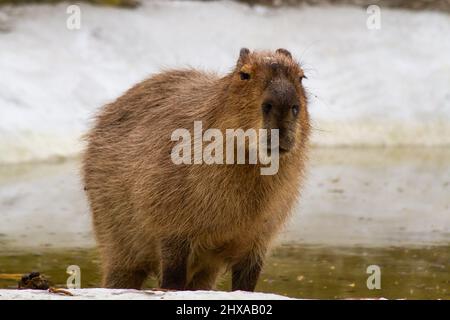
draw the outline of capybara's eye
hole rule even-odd
[[[293,107],[292,105],[292,112],[294,116],[297,116],[299,112],[299,107],[298,105],[294,105]]]
[[[250,78],[250,74],[245,72],[242,72],[241,70],[240,75],[241,80],[249,80]]]
[[[269,103],[265,103],[262,105],[262,109],[264,113],[264,114],[268,114],[271,110],[272,109],[272,105]]]

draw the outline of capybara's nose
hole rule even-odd
[[[290,82],[284,79],[279,79],[272,82],[270,86],[267,89],[266,94],[261,105],[262,111],[265,117],[274,117],[281,121],[290,119],[294,118],[298,115],[300,110],[298,98],[295,88]]]
[[[263,101],[261,107],[265,124],[265,128],[270,129],[278,129],[278,140],[277,147],[279,147],[280,152],[287,152],[293,147],[295,139],[295,123],[300,111],[300,108],[295,96],[276,96],[272,95]],[[270,137],[268,137],[268,144],[272,143]]]
[[[266,101],[264,102],[263,102],[262,106],[262,110],[264,114],[265,115],[269,115],[271,113],[273,106],[271,102],[270,101]]]
[[[281,122],[294,119],[299,115],[300,109],[299,104],[295,101],[278,101],[273,99],[269,99],[264,101],[261,106],[262,111],[264,118],[268,119],[272,118],[274,121]]]

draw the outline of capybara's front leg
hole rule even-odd
[[[211,290],[215,287],[216,280],[221,269],[219,265],[208,265],[196,273],[194,275],[190,281],[187,285],[187,290]]]
[[[187,266],[190,249],[189,243],[186,241],[181,241],[178,239],[163,239],[161,248],[162,270],[161,288],[175,290],[185,290],[187,283]]]
[[[232,290],[254,291],[262,268],[263,260],[259,255],[254,256],[252,254],[245,257],[240,261],[232,267]]]

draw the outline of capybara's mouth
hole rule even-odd
[[[292,139],[285,139],[287,140],[280,141],[279,149],[279,153],[281,154],[285,154],[290,152],[293,148],[295,143],[294,143]]]
[[[268,155],[271,155],[274,150],[277,149],[278,149],[278,154],[281,155],[286,154],[290,152],[291,148],[281,147],[283,146],[279,146],[276,148],[269,148],[267,149]]]
[[[288,150],[288,148],[284,148],[280,146],[279,149],[279,153],[282,154],[288,153],[290,151],[290,147]]]

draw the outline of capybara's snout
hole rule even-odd
[[[273,80],[266,90],[261,107],[261,111],[263,115],[265,129],[278,129],[279,141],[278,147],[279,147],[281,153],[291,150],[295,144],[301,104],[294,85],[287,79],[276,79],[278,80]],[[276,147],[275,142],[271,142],[270,135],[268,135],[268,141],[272,147]]]

